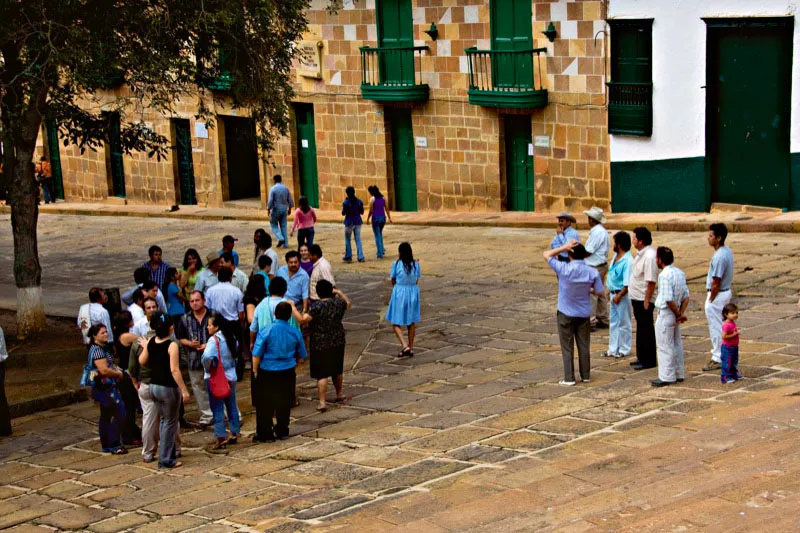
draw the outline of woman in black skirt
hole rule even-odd
[[[319,300],[312,300],[307,313],[303,314],[303,323],[310,323],[310,374],[312,378],[317,380],[317,385],[319,398],[318,411],[326,411],[326,393],[328,377],[333,377],[334,384],[336,391],[336,402],[340,403],[345,401],[342,391],[342,379],[345,349],[345,331],[342,322],[346,310],[352,306],[346,295],[337,289],[328,281],[323,279],[318,281],[316,288]]]

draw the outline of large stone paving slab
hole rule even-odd
[[[481,228],[387,227],[387,247],[409,239],[423,264],[422,309],[414,358],[398,359],[399,346],[389,325],[381,321],[392,285],[386,280],[390,262],[369,260],[362,264],[334,264],[338,284],[355,302],[344,321],[349,334],[344,385],[349,404],[316,413],[316,389],[304,364],[297,379],[301,406],[293,410],[291,439],[256,446],[247,440],[255,424],[245,384],[241,384],[244,438],[223,456],[206,453],[210,432],[184,430],[184,468],[164,473],[142,462],[137,450],[122,458],[101,453],[96,435],[97,407],[89,402],[15,420],[15,436],[0,443],[0,527],[79,529],[93,531],[232,531],[245,527],[266,531],[504,531],[620,529],[645,530],[708,527],[792,530],[800,462],[796,447],[800,406],[790,394],[800,390],[800,320],[796,315],[799,241],[790,236],[730,235],[738,266],[734,284],[740,308],[742,382],[723,387],[717,374],[701,372],[710,344],[702,308],[703,282],[711,251],[700,234],[655,234],[656,244],[669,244],[690,279],[693,294],[685,336],[687,380],[679,386],[651,389],[655,371],[633,372],[626,360],[599,358],[607,343],[607,331],[592,334],[592,383],[558,387],[562,372],[554,316],[556,292],[554,276],[538,258],[552,236],[552,231]],[[41,244],[45,297],[51,310],[72,318],[90,285],[125,287],[152,241],[163,245],[167,261],[179,262],[186,247],[212,248],[223,234],[251,235],[252,223],[208,221],[200,242],[189,222],[144,220],[129,228],[112,219],[43,216]],[[15,298],[10,272],[10,239],[0,239],[0,306]],[[334,260],[341,246],[341,226],[319,224],[318,241]],[[741,507],[749,520],[758,512],[760,522],[742,522]],[[90,263],[79,281],[70,274]],[[471,268],[456,268],[469,256]],[[190,403],[188,417],[198,416]]]

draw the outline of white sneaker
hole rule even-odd
[[[559,380],[559,385],[566,386],[575,386],[576,384],[576,382],[575,381],[571,381],[561,380],[560,382]]]
[[[582,381],[581,379],[582,383],[588,383],[592,380],[588,379],[582,379]]]
[[[624,358],[628,356],[630,354],[615,353],[617,354],[613,354],[613,357],[616,358]]]

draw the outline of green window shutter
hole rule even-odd
[[[608,84],[609,94],[609,133],[645,136],[652,135],[652,19],[644,20],[610,20],[611,34],[611,80]]]

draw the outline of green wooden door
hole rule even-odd
[[[319,207],[319,194],[317,160],[313,104],[299,104],[294,104],[295,109],[297,140],[298,168],[300,179],[300,193],[307,198],[312,207]]]
[[[533,47],[532,32],[532,2],[528,0],[491,0],[491,34],[492,50],[507,52],[529,50]],[[511,87],[526,88],[533,87],[532,54],[510,54],[495,54],[492,61],[493,79],[496,87]]]
[[[377,8],[378,36],[379,48],[391,49],[380,52],[380,64],[381,84],[396,85],[414,85],[414,56],[412,51],[393,51],[392,48],[405,47],[413,47],[413,33],[411,0],[378,0]]]
[[[227,161],[229,200],[234,200],[260,197],[259,162],[256,141],[255,124],[252,119],[242,117],[224,116],[223,120],[225,131],[225,145]]]
[[[106,113],[108,133],[108,167],[110,171],[111,179],[111,194],[116,197],[123,198],[126,196],[122,145],[121,140],[121,130],[120,117],[119,113]]]
[[[392,109],[386,111],[390,122],[391,132],[393,164],[395,210],[400,211],[417,211],[416,163],[415,154],[415,147],[410,110],[404,109]]]
[[[507,209],[511,211],[534,211],[534,193],[533,156],[528,154],[532,136],[531,117],[526,115],[506,115],[504,119],[505,127],[506,173],[507,187]]]
[[[711,176],[711,201],[788,208],[790,203],[790,159],[789,148],[792,40],[793,19],[750,19],[731,21],[725,26],[715,26],[708,20],[707,121],[707,151]]]
[[[63,177],[60,157],[57,122],[53,119],[45,119],[46,137],[48,148],[49,158],[51,165],[53,182],[56,196],[59,199],[64,199]]]
[[[190,122],[186,119],[174,119],[175,135],[175,153],[179,185],[180,197],[181,204],[188,205],[196,205],[195,175],[194,174],[192,152]]]

